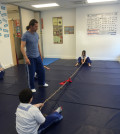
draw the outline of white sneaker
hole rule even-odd
[[[33,93],[36,92],[36,89],[31,89],[31,90]]]
[[[48,87],[48,84],[46,83],[42,86],[47,87]]]
[[[34,78],[37,79],[38,77],[37,73],[35,72]]]
[[[48,87],[48,84],[46,82],[44,85],[40,85],[40,87]]]
[[[59,107],[54,111],[60,113],[62,112],[62,107],[61,106]]]

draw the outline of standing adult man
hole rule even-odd
[[[42,59],[40,51],[39,42],[39,37],[37,33],[36,32],[38,28],[38,24],[37,20],[33,19],[29,22],[29,24],[26,28],[27,30],[23,35],[21,39],[21,51],[25,59],[26,65],[27,63],[28,78],[28,82],[29,88],[33,91],[31,92],[36,92],[36,90],[34,84],[34,76],[35,72],[37,72],[38,78],[38,84],[41,86],[47,87],[48,85],[49,84],[45,83],[45,71],[43,66]],[[26,47],[26,52],[24,48]]]

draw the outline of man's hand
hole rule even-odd
[[[27,57],[25,60],[26,64],[30,65],[30,61]]]

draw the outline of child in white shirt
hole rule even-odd
[[[58,109],[56,109],[53,113],[49,115],[45,118],[41,112],[40,109],[45,104],[41,103],[37,104],[34,105],[30,104],[32,102],[33,98],[32,91],[29,89],[25,89],[21,91],[19,95],[20,104],[18,106],[16,112],[16,129],[18,134],[39,134],[48,127],[54,123],[59,121],[64,117],[59,113],[63,110],[62,109],[61,107],[58,107]]]
[[[75,66],[77,66],[81,64],[85,64],[85,63],[89,65],[87,66],[91,66],[91,61],[89,57],[87,56],[86,55],[86,51],[84,50],[83,49],[81,57],[78,58],[78,61]]]

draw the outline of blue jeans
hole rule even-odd
[[[38,84],[40,85],[44,85],[45,83],[45,70],[40,56],[36,58],[29,58],[31,64],[29,65],[27,65],[28,77],[28,84],[30,89],[34,89],[35,88],[34,83],[34,77],[35,71],[37,73],[38,77]]]
[[[3,79],[4,73],[6,72],[2,71],[0,73],[0,79]]]
[[[90,63],[91,64],[92,63],[89,57],[87,57],[85,63],[88,63],[86,64]],[[81,57],[78,58],[78,63],[81,64]]]
[[[41,125],[40,126],[38,130],[38,134],[39,134],[44,130],[54,123],[58,122],[59,121],[63,118],[63,116],[57,112],[55,112],[47,116],[45,122]]]

